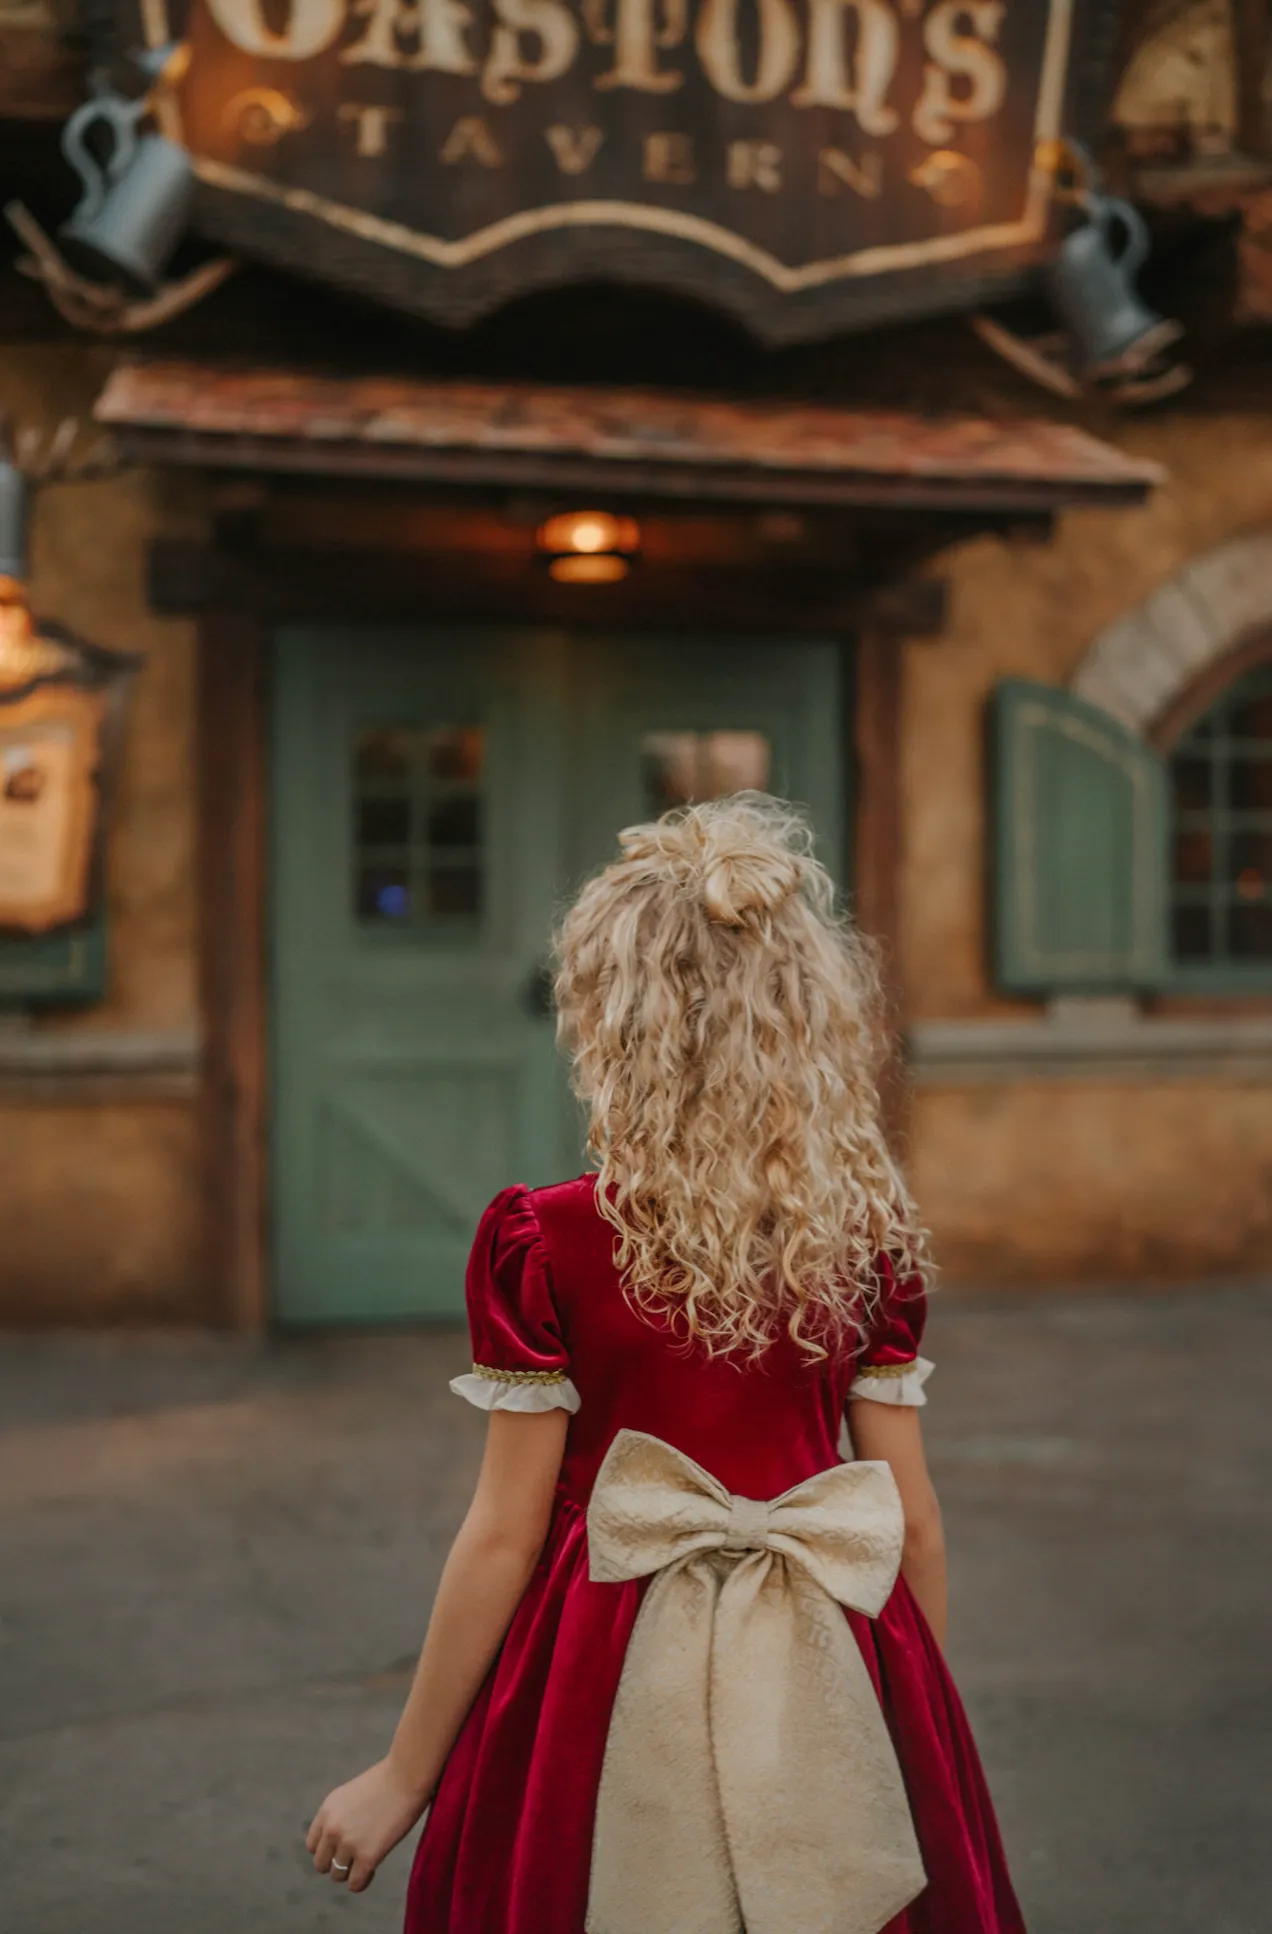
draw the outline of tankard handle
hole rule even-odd
[[[60,144],[65,157],[81,181],[85,192],[75,214],[84,220],[91,219],[103,205],[109,188],[127,166],[137,147],[137,125],[146,109],[144,103],[129,103],[108,98],[96,98],[85,102],[71,115],[64,128]],[[110,148],[105,160],[100,162],[87,144],[89,129],[102,122],[110,131]]]
[[[1150,239],[1147,225],[1137,209],[1125,199],[1112,197],[1096,198],[1092,216],[1108,244],[1110,256],[1126,274],[1132,280],[1145,263],[1150,249]],[[1127,242],[1120,254],[1115,252],[1110,232],[1116,224],[1126,231]]]

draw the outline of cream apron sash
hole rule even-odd
[[[586,1934],[875,1934],[924,1888],[925,1878],[896,1754],[864,1661],[841,1607],[877,1616],[896,1581],[904,1531],[900,1498],[887,1464],[859,1461],[824,1471],[769,1503],[732,1496],[705,1470],[662,1440],[626,1429],[618,1434],[598,1474],[588,1512],[590,1576],[614,1583],[654,1574],[631,1637],[614,1706],[600,1784]]]

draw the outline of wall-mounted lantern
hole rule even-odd
[[[0,438],[0,597],[6,583],[16,585],[26,578],[26,530],[28,511],[28,491],[26,478],[13,460],[4,442]]]
[[[61,626],[40,621],[31,611],[27,590],[26,531],[32,478],[0,432],[0,1005],[92,1000],[105,990],[105,951],[102,880],[106,803],[117,765],[127,686],[141,659],[87,643]],[[71,470],[65,463],[73,423],[56,433],[35,469],[35,477],[90,475],[103,465],[93,458]],[[24,438],[22,455],[33,456],[31,438]]]
[[[536,539],[539,552],[546,561],[549,575],[559,583],[596,585],[616,582],[626,577],[640,550],[640,528],[635,519],[599,509],[555,514],[539,526]]]

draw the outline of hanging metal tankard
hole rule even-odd
[[[1047,271],[1052,300],[1075,340],[1084,366],[1093,374],[1145,359],[1179,339],[1181,326],[1160,316],[1141,300],[1134,284],[1151,246],[1148,230],[1138,211],[1125,200],[1088,193],[1080,200],[1089,220],[1067,236]]]
[[[105,93],[83,104],[68,120],[61,141],[63,153],[84,184],[85,194],[58,234],[67,259],[85,274],[143,296],[153,293],[189,218],[196,180],[185,148],[158,133],[138,130],[149,109],[147,100],[130,101]],[[89,139],[103,145],[106,158],[99,160]]]

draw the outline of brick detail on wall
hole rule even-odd
[[[1261,530],[1237,537],[1194,559],[1138,607],[1106,627],[1094,640],[1071,682],[1077,695],[1107,710],[1134,731],[1148,736],[1154,724],[1209,667],[1244,645],[1256,631],[1272,627],[1272,530]]]

